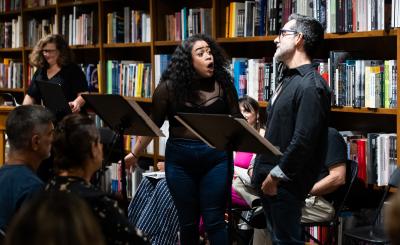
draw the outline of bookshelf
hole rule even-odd
[[[275,51],[275,35],[226,38],[226,9],[231,3],[227,0],[184,0],[180,1],[160,0],[63,0],[46,0],[47,4],[43,6],[28,7],[25,0],[21,7],[16,10],[0,12],[1,21],[9,21],[21,15],[22,23],[22,34],[23,46],[14,48],[0,48],[0,62],[7,57],[22,63],[22,88],[0,88],[0,93],[12,93],[20,103],[28,87],[28,56],[33,48],[28,44],[29,34],[28,25],[29,21],[35,18],[40,19],[46,18],[60,34],[62,30],[63,17],[76,12],[76,17],[86,13],[92,17],[92,33],[91,41],[86,44],[77,43],[71,46],[76,63],[100,64],[100,72],[101,82],[99,92],[104,94],[107,90],[107,60],[120,60],[139,61],[151,64],[151,76],[150,91],[153,92],[155,88],[155,54],[172,54],[177,45],[181,44],[181,40],[167,40],[166,25],[166,15],[174,15],[182,10],[182,8],[193,9],[201,8],[210,10],[211,25],[210,30],[211,35],[226,51],[230,57],[240,57],[255,58],[272,57]],[[318,58],[328,58],[330,50],[358,50],[367,54],[370,59],[392,59],[400,61],[400,31],[396,29],[391,29],[387,31],[380,30],[346,33],[325,33],[324,49],[318,54]],[[400,133],[400,111],[399,107],[391,109],[381,108],[374,109],[366,108],[340,107],[332,107],[332,125],[341,130],[358,130]],[[123,14],[125,6],[132,10],[136,10],[149,15],[150,19],[147,35],[150,39],[143,42],[131,39],[127,42],[108,42],[108,14],[113,12]],[[136,99],[148,113],[151,109],[151,97],[137,97]],[[153,158],[154,162],[165,159],[158,154],[158,140],[154,140],[155,149],[154,154],[144,154],[144,156]],[[0,106],[0,115],[5,115],[10,111]],[[260,101],[261,107],[266,107],[267,102]],[[400,143],[397,143],[397,152],[400,153]],[[397,86],[397,95],[400,91],[399,85]],[[397,76],[397,84],[399,84],[399,76]],[[396,162],[400,163],[399,157]],[[4,158],[0,158],[0,163]]]

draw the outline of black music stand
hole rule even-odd
[[[228,168],[228,183],[232,183],[231,175],[232,177],[233,151],[240,151],[266,154],[270,158],[271,162],[276,162],[282,154],[279,150],[257,132],[245,119],[232,117],[231,115],[203,114],[187,113],[179,113],[175,118],[200,139],[211,147],[222,151],[226,151],[228,156],[228,162],[230,165]],[[231,209],[232,203],[231,195],[228,195],[228,212],[229,224],[228,228],[231,229],[232,221]],[[229,231],[229,238],[231,243],[231,231]]]
[[[62,118],[67,115],[72,113],[71,109],[67,100],[64,94],[61,84],[55,82],[38,80],[37,83],[39,90],[41,94],[44,106],[50,110],[55,116],[57,121],[61,121]]]
[[[121,157],[121,178],[123,205],[126,212],[127,210],[127,199],[126,180],[125,159],[124,161],[125,153],[123,147],[123,135],[126,134],[144,136],[159,137],[164,136],[162,132],[141,108],[133,99],[125,98],[119,95],[86,94],[82,94],[82,96],[86,102],[95,112],[110,128],[116,132],[119,141]]]

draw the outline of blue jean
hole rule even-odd
[[[180,245],[193,245],[199,243],[199,225],[200,215],[203,217],[205,228],[211,244],[223,245],[228,243],[228,235],[224,218],[227,196],[230,192],[228,181],[228,159],[226,153],[211,148],[202,142],[197,140],[169,138],[166,147],[166,180],[177,209],[180,228]]]
[[[264,195],[262,198],[262,202],[265,214],[266,214],[267,228],[270,232],[273,244],[277,244],[281,245],[286,244],[305,244],[302,240],[302,229],[300,223],[301,215],[301,211],[304,201],[299,199],[294,195],[282,187],[278,187],[278,191],[277,195],[273,196]]]

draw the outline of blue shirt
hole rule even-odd
[[[38,192],[44,188],[44,184],[38,177],[34,172],[34,171],[25,165],[21,164],[22,165],[5,165],[0,168],[0,229],[5,230],[11,219],[16,212],[27,199],[31,198],[34,193]]]

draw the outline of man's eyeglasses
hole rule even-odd
[[[44,49],[40,51],[43,53],[53,53],[58,50],[55,49]]]
[[[288,35],[295,35],[299,33],[300,32],[294,31],[296,30],[291,30],[281,29],[279,32],[279,38],[282,38]]]

